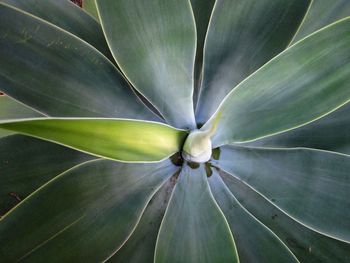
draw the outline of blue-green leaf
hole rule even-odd
[[[340,19],[345,17],[350,16],[350,0],[332,0],[331,2],[328,0],[313,0],[309,10],[302,24],[300,29],[292,42],[295,42],[323,27],[328,25]]]
[[[153,262],[156,242],[160,226],[174,186],[176,181],[175,175],[162,186],[162,187],[153,197],[147,206],[135,230],[132,235],[122,247],[118,250],[116,254],[111,257],[108,262],[123,263],[128,263]]]
[[[267,262],[298,262],[293,254],[277,236],[260,222],[251,214],[245,209],[241,205],[227,187],[222,180],[215,169],[212,169],[213,174],[208,180],[215,199],[218,203],[228,221],[231,231],[234,235],[238,253],[241,262]]]
[[[277,207],[299,222],[318,232],[343,241],[350,242],[350,216],[348,212],[350,208],[350,156],[317,150],[305,149],[292,149],[276,150],[226,146],[221,148],[220,159],[212,161],[222,169],[245,182],[262,195]]]
[[[72,2],[67,0],[0,0],[0,2],[6,3],[12,6],[20,9],[42,19],[55,25],[71,33],[92,45],[100,51],[110,59],[113,60],[113,58],[108,47],[106,40],[105,40],[101,26],[93,19]],[[87,0],[83,0],[84,4]]]
[[[350,257],[350,244],[328,237],[316,232],[297,222],[286,214],[281,211],[251,188],[241,181],[228,174],[221,172],[222,177],[231,191],[243,206],[247,209],[267,227],[271,229],[285,243],[301,262],[315,263],[324,262],[328,263],[341,262],[347,262]]]
[[[242,145],[246,145],[254,147],[283,148],[289,148],[302,147],[313,148],[338,152],[350,155],[350,103],[347,104],[328,115],[302,127],[279,134],[249,143]]]
[[[15,262],[23,260],[33,262],[102,262],[111,256],[130,236],[137,224],[147,204],[156,191],[176,172],[177,168],[168,160],[158,164],[126,164],[105,160],[89,161],[72,169],[59,176],[27,198],[22,203],[0,220],[0,254],[2,262]],[[18,238],[14,238],[14,228],[16,233]]]
[[[114,65],[104,56],[94,48],[77,37],[27,13],[23,12],[4,3],[0,3],[0,86],[2,91],[19,101],[50,116],[89,117],[118,117],[129,118],[154,119],[155,115],[148,110],[138,99]]]
[[[74,150],[41,140],[20,135],[14,135],[0,139],[0,180],[1,184],[0,189],[0,216],[4,214],[17,203],[25,198],[30,194],[56,176],[70,168],[80,163],[93,159],[93,157]]]
[[[179,128],[194,128],[195,124],[192,98],[193,90],[193,71],[195,57],[196,39],[195,24],[190,2],[186,0],[141,1],[137,0],[96,0],[102,26],[112,52],[120,68],[136,89],[146,97],[157,109],[169,124]]]
[[[350,91],[349,87],[350,75],[350,17],[323,29],[292,46],[266,64],[229,93],[215,114],[202,129],[212,129],[217,126],[216,133],[213,138],[213,147],[233,142],[244,142],[251,141],[296,128],[309,123],[330,113],[350,101]]]
[[[156,247],[155,260],[156,263],[188,262],[195,263],[228,262],[239,262],[234,242],[227,221],[218,206],[215,202],[210,190],[207,180],[205,170],[203,166],[193,169],[186,165],[182,169],[169,204],[160,229]]]
[[[211,18],[205,43],[204,54],[203,78],[196,113],[197,122],[205,123],[214,112],[227,94],[238,84],[249,75],[287,47],[298,28],[305,14],[310,3],[310,0],[291,0],[287,1],[283,0],[217,0],[214,7],[213,13]]]
[[[21,118],[32,118],[39,117],[43,116],[43,115],[36,111],[22,104],[7,96],[1,95],[0,98],[0,120],[12,119]],[[1,129],[0,130],[0,138],[8,135],[12,134],[12,132]]]

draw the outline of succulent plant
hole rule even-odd
[[[0,262],[220,262],[350,262],[350,23],[350,1],[264,0],[107,0],[83,1],[84,10],[66,0],[0,0],[0,90],[7,95],[0,96]]]

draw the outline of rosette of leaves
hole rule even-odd
[[[350,17],[350,2],[346,0],[327,1],[285,0],[149,0],[101,0],[83,2],[83,6],[91,15],[67,0],[1,0],[0,5],[0,89],[6,96],[0,96],[1,137],[0,142],[0,262],[9,262],[299,262],[349,262],[350,258],[350,117]]]

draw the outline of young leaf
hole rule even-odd
[[[152,162],[159,161],[179,151],[187,135],[186,131],[176,129],[160,123],[122,119],[91,119],[83,118],[79,119],[52,118],[48,119],[38,119],[14,121],[0,122],[0,128],[6,129],[57,143],[82,151],[95,155],[111,159],[133,162]]]

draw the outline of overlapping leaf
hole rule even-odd
[[[194,81],[195,79],[194,88],[193,101],[195,108],[198,99],[198,95],[200,87],[202,75],[203,59],[203,53],[204,43],[210,18],[215,1],[216,0],[191,0],[192,9],[195,17],[197,33],[197,39],[196,58],[195,62]]]
[[[227,221],[212,197],[206,177],[205,169],[202,166],[196,169],[192,169],[185,165],[182,169],[179,179],[176,185],[161,226],[157,242],[155,257],[155,263],[168,262],[189,262],[193,263],[198,262],[239,262],[235,246]]]
[[[194,17],[188,0],[181,0],[175,1],[171,0],[153,1],[125,0],[116,1],[112,0],[96,0],[102,26],[112,52],[120,68],[136,89],[146,97],[159,111],[169,124],[179,128],[194,128],[195,126],[192,97],[193,89],[193,68],[195,57],[196,37]]]
[[[243,182],[228,174],[220,172],[226,184],[230,190],[244,207],[247,209],[267,227],[269,227],[290,249],[296,256],[300,262],[312,262],[310,263],[327,262],[331,263],[336,262],[346,262],[350,257],[350,244],[328,237],[316,232],[297,222],[287,215],[282,212]]]
[[[315,34],[292,46],[265,65],[234,89],[224,100],[215,114],[203,129],[209,129],[218,124],[216,133],[213,138],[213,147],[232,142],[241,142],[250,141],[285,131],[304,125],[333,111],[350,100],[350,90],[348,84],[350,80],[350,17],[327,27]]]
[[[345,17],[350,16],[350,2],[347,0],[333,0],[331,3],[327,0],[313,0],[309,10],[302,24],[300,29],[292,42],[295,42],[323,27],[328,25],[336,21]]]
[[[329,152],[307,149],[286,149],[282,150],[260,149],[254,149],[239,147],[226,146],[221,149],[220,159],[213,162],[224,170],[245,182],[268,199],[276,206],[296,220],[317,231],[339,240],[350,242],[350,216],[349,212],[350,206],[350,177],[349,173],[350,167],[349,156]]]
[[[98,160],[85,163],[70,170],[56,178],[47,185],[37,191],[22,203],[14,210],[0,220],[0,252],[1,260],[5,262],[13,262],[23,260],[34,262],[45,262],[49,259],[53,259],[58,262],[101,262],[111,256],[124,242],[131,234],[139,220],[148,202],[160,186],[176,172],[177,168],[168,161],[155,164],[126,164],[105,160]],[[19,238],[13,238],[13,230]]]
[[[5,214],[12,207],[40,187],[61,173],[78,164],[92,159],[93,157],[74,150],[41,140],[20,135],[14,135],[0,139],[0,180],[1,184],[0,189],[0,216]]]
[[[350,103],[349,103],[328,115],[309,124],[293,130],[265,138],[250,143],[244,144],[254,147],[284,148],[303,147],[313,148],[338,152],[350,155],[350,132],[349,134],[350,126]]]
[[[98,12],[97,13],[97,8],[95,0],[84,0],[82,4],[84,6],[82,6],[84,10],[85,10],[98,21],[99,21]]]
[[[267,0],[261,0],[257,1],[253,0],[218,0],[215,4],[213,12],[208,29],[204,50],[203,79],[196,113],[197,122],[203,123],[207,121],[217,108],[226,95],[238,84],[250,74],[272,58],[288,46],[299,26],[303,18],[310,3],[308,0],[297,0],[287,1],[279,0],[275,1]]]
[[[116,254],[111,257],[108,262],[122,263],[123,262],[128,263],[153,262],[155,248],[157,237],[161,223],[163,217],[174,186],[176,182],[176,178],[172,177],[169,181],[164,184],[161,189],[157,192],[149,203],[143,214],[141,219],[132,235],[122,247],[118,250]]]
[[[232,194],[219,176],[216,170],[213,168],[213,175],[208,179],[212,191],[215,198],[221,208],[227,219],[231,230],[235,238],[235,242],[237,246],[238,255],[241,262],[265,262],[267,263],[272,261],[277,262],[298,262],[294,255],[291,252],[275,234],[256,219],[246,210],[245,210]]]
[[[0,96],[0,120],[8,119],[25,118],[32,118],[39,117],[43,116],[43,115],[36,111],[18,102],[7,96]],[[11,134],[11,132],[6,130],[0,129],[0,138]]]
[[[113,117],[154,119],[155,117],[137,98],[119,72],[109,60],[94,48],[78,38],[44,21],[0,2],[0,86],[2,91],[14,98],[44,113],[52,116],[87,117]]]
[[[22,10],[42,19],[55,25],[73,34],[94,46],[112,61],[113,59],[103,34],[102,29],[98,23],[78,7],[69,1],[65,0],[0,0],[0,2],[6,3]],[[87,2],[86,0],[82,2]]]

